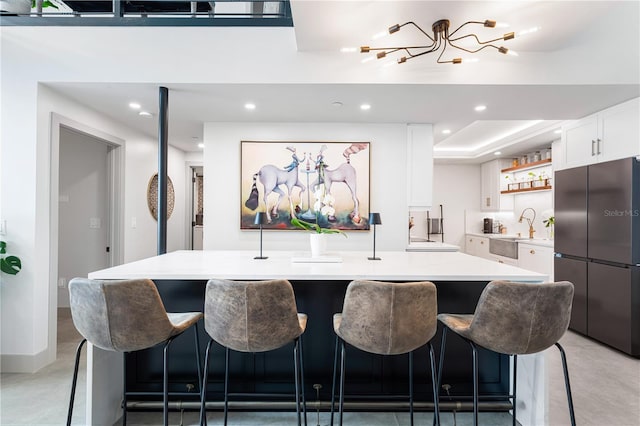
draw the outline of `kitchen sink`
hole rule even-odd
[[[521,238],[505,237],[507,238],[491,238],[489,241],[489,251],[490,253],[514,259],[518,259],[518,241],[523,241],[527,239]]]

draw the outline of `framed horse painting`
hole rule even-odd
[[[254,219],[257,212],[265,212],[268,222],[263,228],[288,230],[297,229],[290,221],[294,218],[326,228],[345,230],[369,230],[370,142],[275,142],[241,141],[241,229],[255,229]]]

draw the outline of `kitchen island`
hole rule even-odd
[[[547,276],[457,252],[379,252],[380,261],[368,261],[369,252],[341,252],[328,255],[330,262],[304,261],[307,254],[281,251],[264,253],[269,259],[255,261],[253,251],[179,251],[90,273],[89,279],[108,279],[150,278],[155,282],[168,312],[203,310],[205,285],[208,279],[219,278],[236,280],[287,279],[293,284],[299,311],[309,314],[308,327],[304,335],[305,390],[308,401],[317,401],[313,384],[322,384],[319,401],[326,402],[330,397],[334,336],[331,324],[332,314],[340,311],[346,287],[351,280],[360,279],[402,282],[406,281],[429,280],[437,285],[439,312],[471,313],[485,285],[491,280],[508,280],[535,283],[546,281]],[[378,357],[352,350],[349,359],[347,392],[361,396],[362,409],[402,410],[402,400],[386,397],[383,405],[374,395],[407,394],[407,357]],[[120,355],[90,347],[88,359],[87,402],[87,424],[111,424],[117,419],[122,382]],[[231,366],[231,375],[236,378],[234,392],[291,392],[290,350],[237,356]],[[539,356],[523,357],[518,367],[519,401],[518,418],[523,425],[544,423],[545,414],[545,387],[543,358]],[[140,401],[131,403],[152,406],[158,399],[143,394],[161,390],[161,354],[158,348],[127,355],[127,389],[141,393]],[[468,402],[471,391],[471,362],[468,344],[452,337],[448,341],[442,382],[451,384],[451,398],[443,397],[442,403]],[[185,391],[196,384],[191,333],[184,333],[171,348],[172,391],[184,393],[183,404],[196,403],[196,397]],[[480,390],[483,394],[502,395],[509,391],[509,358],[484,350],[480,359],[481,367]],[[416,354],[414,379],[417,406],[429,409],[431,399],[427,352],[423,349]],[[217,408],[222,390],[223,349],[214,346],[208,392],[209,405]],[[508,409],[508,401],[498,398],[486,403],[488,409]],[[439,332],[433,344],[439,350]],[[207,337],[203,332],[201,342],[203,348]],[[257,404],[254,409],[266,408]]]

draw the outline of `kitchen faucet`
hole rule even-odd
[[[526,219],[529,225],[529,238],[532,239],[534,238],[534,233],[535,231],[533,227],[533,222],[535,221],[536,213],[534,209],[532,208],[525,208],[522,212],[519,218],[518,223],[522,223],[523,218]],[[533,213],[533,218],[525,217],[525,212],[530,209]]]

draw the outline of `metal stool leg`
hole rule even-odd
[[[225,347],[225,367],[224,390],[224,425],[227,426],[228,412],[228,393],[229,363],[230,349]]]
[[[474,343],[470,341],[468,341],[472,348],[473,377],[473,409],[474,413],[473,418],[473,425],[478,426],[478,356],[477,349]]]
[[[200,341],[199,337],[198,324],[196,323],[194,324],[195,340],[196,356],[198,379],[198,387],[200,387],[199,391],[201,394],[202,390],[201,386],[202,382],[202,366],[200,356]]]
[[[169,347],[175,337],[171,337],[173,338],[168,339],[164,346],[163,355],[163,422],[164,426],[168,426],[169,424],[168,417],[169,413],[168,402],[168,386],[168,353]]]
[[[122,418],[122,426],[126,426],[127,422],[127,385],[126,387],[127,379],[127,354],[126,352],[122,354],[123,358],[123,396],[122,407],[123,411]]]
[[[334,420],[334,406],[335,402],[336,382],[337,373],[338,355],[339,342],[339,338],[336,334],[335,345],[334,361],[333,372],[332,389],[331,394],[330,421],[330,425],[333,426]]]
[[[345,373],[345,363],[346,365],[345,358],[346,354],[345,353],[345,345],[344,341],[340,340],[341,346],[341,357],[340,380],[340,388],[339,411],[339,425],[342,426],[343,420],[344,391]]]
[[[436,371],[435,352],[433,346],[429,341],[428,346],[430,358],[431,375],[434,398],[434,424],[438,426],[440,425],[439,406],[438,382],[436,379]]]
[[[434,399],[437,393],[439,398],[439,393],[441,386],[442,376],[444,356],[445,352],[446,338],[448,328],[445,326],[443,326],[442,331],[441,341],[440,354],[439,365],[437,373],[437,381],[435,385],[434,392]],[[434,415],[433,424],[435,426],[436,424],[436,419]],[[437,422],[439,423],[439,416]],[[455,417],[455,411],[454,414]]]
[[[208,374],[209,366],[208,366],[210,354],[210,348],[214,340],[210,339],[207,345],[205,355],[204,371],[202,383],[201,388],[201,396],[200,419],[200,426],[207,426],[206,411],[206,393],[208,378]]]
[[[556,343],[556,345],[560,351],[561,355],[562,362],[565,381],[565,385],[568,402],[571,424],[572,426],[576,425],[574,409],[572,398],[569,378],[566,357],[565,351],[559,343]]]
[[[414,424],[413,398],[413,351],[408,353],[409,361],[409,401],[410,421],[410,425],[413,426]]]
[[[304,423],[305,426],[307,426],[307,412],[306,407],[305,386],[304,373],[303,348],[304,344],[303,343],[303,339],[302,334],[299,338],[299,348],[300,370],[301,388],[302,408]]]
[[[71,425],[75,396],[79,366],[80,359],[82,348],[87,341],[85,338],[79,344],[76,351],[75,361],[72,382],[68,411],[67,426]]]
[[[517,426],[516,414],[517,406],[517,396],[516,398],[517,392],[517,355],[513,355],[513,397],[512,395],[513,403],[513,413],[512,426]]]
[[[298,353],[299,345],[299,339],[295,339],[293,351],[294,361],[295,388],[295,393],[297,422],[298,426],[301,426],[300,397],[299,371],[299,351]]]

